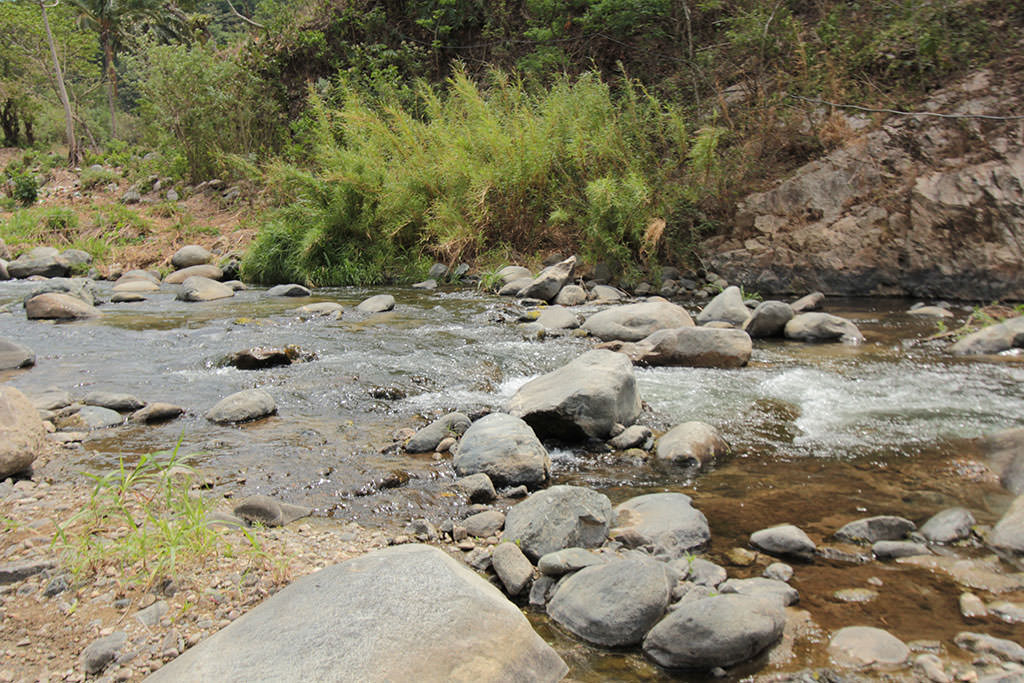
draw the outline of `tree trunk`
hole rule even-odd
[[[81,157],[74,131],[73,117],[70,104],[65,85],[63,76],[47,14],[45,2],[40,0],[39,5],[41,9],[43,22],[54,65],[59,96],[64,109],[66,128],[66,136],[68,148],[68,165],[75,165],[80,162]]]
[[[101,36],[101,40],[103,45],[107,86],[107,95],[110,120],[111,136],[115,140],[117,137],[116,113],[115,109],[116,89],[116,74],[114,66],[113,51],[109,33],[104,32]]]

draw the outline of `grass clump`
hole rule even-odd
[[[80,582],[107,567],[114,567],[123,579],[149,586],[159,579],[172,577],[184,567],[196,564],[210,557],[235,554],[236,550],[224,533],[207,525],[207,513],[211,510],[212,502],[191,494],[192,470],[179,458],[177,446],[170,454],[149,454],[141,456],[134,465],[127,465],[122,458],[117,470],[103,475],[85,474],[93,483],[90,498],[83,508],[69,519],[59,524],[52,544],[62,553],[64,564]],[[262,553],[258,541],[243,529],[248,547],[243,550],[258,559]]]
[[[117,182],[118,175],[115,171],[97,166],[90,166],[82,171],[80,175],[80,182],[83,190],[90,190],[113,183]]]
[[[670,242],[692,242],[700,188],[688,183],[687,134],[681,118],[636,84],[627,85],[618,99],[596,74],[556,81],[550,88],[534,92],[508,73],[492,72],[486,89],[458,69],[442,90],[419,83],[415,105],[404,105],[386,96],[371,102],[350,90],[342,90],[339,107],[331,108],[315,93],[310,94],[312,158],[309,171],[290,164],[275,164],[267,173],[278,207],[269,213],[243,266],[244,276],[260,282],[305,281],[314,284],[367,284],[414,271],[431,259],[450,262],[508,248],[521,252],[580,249],[586,257],[627,267],[656,261]]]

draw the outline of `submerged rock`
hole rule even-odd
[[[598,547],[604,543],[614,515],[610,501],[602,494],[586,488],[563,485],[557,485],[536,493],[509,509],[506,518],[504,537],[506,541],[517,542],[528,557],[535,560],[548,553],[572,547],[587,548]]]
[[[242,370],[255,370],[287,365],[297,362],[302,362],[315,359],[315,354],[305,351],[294,345],[287,345],[281,348],[258,347],[236,352],[226,359],[226,364]]]
[[[828,649],[834,660],[844,666],[860,669],[890,670],[900,668],[905,665],[910,654],[909,648],[900,640],[886,631],[877,628],[864,626],[851,626],[841,629],[831,638]]]
[[[374,552],[327,568],[297,580],[214,635],[155,672],[149,679],[152,683],[184,680],[234,681],[403,680],[414,674],[418,680],[459,681],[505,681],[511,675],[524,681],[558,681],[568,672],[565,663],[533,630],[519,609],[486,581],[439,549],[421,545],[404,545]]]

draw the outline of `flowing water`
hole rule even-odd
[[[445,491],[454,474],[449,459],[407,455],[393,446],[395,432],[452,409],[474,414],[501,409],[521,384],[562,365],[592,346],[594,341],[573,337],[524,340],[513,323],[518,311],[512,303],[468,290],[442,292],[396,291],[397,309],[384,314],[358,315],[353,306],[375,291],[327,288],[310,299],[267,298],[261,290],[242,292],[232,299],[200,304],[177,302],[171,293],[158,293],[145,302],[103,306],[100,320],[65,324],[28,321],[18,305],[0,316],[0,334],[37,350],[37,366],[27,371],[0,373],[0,378],[31,395],[54,385],[78,397],[95,390],[130,392],[145,401],[173,402],[189,409],[184,418],[158,426],[127,426],[96,435],[61,456],[62,469],[100,471],[139,454],[173,447],[179,441],[217,493],[263,493],[315,507],[317,515],[396,531],[412,518],[425,517],[436,523],[461,513],[459,502]],[[757,341],[750,366],[735,370],[664,368],[638,370],[638,386],[648,408],[642,420],[658,431],[692,419],[716,425],[735,452],[699,476],[613,453],[553,447],[553,481],[597,488],[617,503],[642,492],[686,491],[707,516],[713,531],[709,558],[720,562],[729,548],[746,545],[750,532],[778,523],[796,523],[818,541],[852,519],[891,512],[921,522],[944,507],[965,505],[983,525],[996,521],[1011,499],[984,470],[976,436],[1024,424],[1024,365],[1017,356],[981,360],[952,358],[935,346],[916,343],[936,330],[936,324],[904,313],[911,301],[829,300],[829,311],[854,319],[868,340],[860,346]],[[879,563],[859,565],[821,560],[797,567],[793,583],[818,630],[731,675],[818,665],[828,631],[850,624],[880,625],[906,640],[948,640],[968,626],[958,614],[956,584],[927,572]],[[579,679],[656,679],[670,676],[634,653],[598,651],[567,636],[541,616],[533,615],[535,627],[559,649]],[[279,415],[253,424],[226,427],[207,422],[202,415],[221,397],[255,385],[267,389],[277,401]],[[233,351],[289,344],[317,354],[315,361],[259,371],[236,370],[222,362]],[[336,301],[347,307],[342,319],[300,319],[294,309],[312,301]],[[831,598],[837,588],[865,587],[869,579],[880,597],[869,603],[843,603]],[[0,307],[20,301],[35,283],[0,282]],[[1013,627],[994,626],[987,632],[1010,637]],[[755,569],[729,568],[730,576],[749,576]]]

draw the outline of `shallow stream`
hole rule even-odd
[[[32,370],[0,373],[0,379],[31,395],[54,385],[78,397],[95,390],[128,392],[143,400],[173,402],[189,409],[184,418],[158,426],[126,426],[89,437],[82,450],[66,450],[60,467],[68,472],[101,471],[137,454],[180,446],[219,493],[263,493],[315,507],[317,517],[349,519],[397,533],[411,518],[426,517],[436,524],[461,512],[459,502],[445,491],[454,474],[449,459],[407,455],[392,446],[395,432],[454,409],[472,414],[501,409],[519,386],[531,378],[561,366],[593,345],[594,341],[570,336],[526,341],[515,328],[516,305],[469,289],[434,293],[397,289],[395,311],[367,316],[356,313],[353,306],[376,290],[326,289],[308,299],[268,298],[257,289],[215,303],[183,303],[162,292],[141,303],[103,305],[103,318],[69,325],[27,321],[20,306],[0,315],[0,335],[34,348],[38,357]],[[738,370],[638,369],[639,392],[649,409],[641,420],[659,432],[683,421],[702,420],[719,428],[735,453],[697,476],[613,454],[553,446],[554,481],[598,488],[617,503],[641,492],[685,491],[708,517],[713,534],[708,558],[724,563],[726,550],[746,545],[750,532],[778,523],[795,523],[820,542],[849,520],[880,514],[898,514],[920,523],[939,510],[958,504],[971,509],[980,524],[994,524],[1012,499],[986,471],[976,438],[993,431],[1024,425],[1024,362],[1018,357],[979,360],[952,358],[937,347],[916,342],[936,331],[936,323],[907,315],[908,300],[828,300],[828,311],[854,319],[868,340],[860,346],[757,341],[750,366]],[[851,624],[881,626],[905,640],[949,640],[968,627],[956,605],[961,586],[928,571],[881,563],[816,562],[797,566],[792,583],[815,624],[788,654],[785,648],[729,675],[820,666],[829,631]],[[575,678],[647,680],[672,677],[635,654],[597,651],[565,635],[541,616],[530,618],[566,659]],[[236,428],[214,425],[202,416],[219,398],[254,385],[267,389],[277,401],[278,416]],[[226,355],[253,347],[287,344],[315,353],[316,361],[246,372],[222,365]],[[294,309],[312,301],[336,301],[346,306],[342,319],[300,318]],[[835,589],[869,587],[880,595],[868,603],[844,603],[831,597]],[[0,307],[22,300],[35,283],[0,282]],[[993,623],[985,632],[1014,638],[1014,627]],[[757,575],[761,568],[728,567],[730,576]]]

